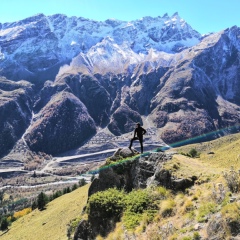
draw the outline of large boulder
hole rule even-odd
[[[133,157],[135,155],[139,154],[139,152],[132,148],[131,150],[128,148],[120,148],[110,157],[108,158],[112,161],[116,161],[124,158]]]

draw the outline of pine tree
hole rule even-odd
[[[80,187],[86,185],[87,183],[85,179],[83,178],[79,180],[79,185]]]
[[[0,191],[0,206],[2,204],[4,196],[4,191]]]
[[[9,222],[8,222],[6,217],[4,217],[2,221],[0,226],[0,230],[3,231],[7,230],[9,225]]]
[[[77,184],[75,184],[73,185],[71,190],[73,191],[77,189],[78,188]]]
[[[32,210],[36,209],[38,206],[36,202],[37,201],[33,201],[31,208],[32,206]]]
[[[66,192],[66,193],[70,193],[71,191],[70,187],[67,187]]]
[[[46,194],[42,192],[38,195],[37,204],[39,210],[43,210],[45,207],[48,201],[48,198]]]
[[[63,192],[59,190],[57,191],[53,194],[53,199],[60,197],[62,194],[63,196]]]

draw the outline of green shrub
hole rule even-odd
[[[123,222],[127,229],[132,229],[139,225],[141,221],[145,220],[145,222],[151,222],[154,218],[156,216],[158,207],[154,202],[156,198],[147,190],[134,190],[129,193],[125,193],[116,189],[109,189],[105,191],[98,192],[90,196],[87,206],[87,212],[90,217],[109,218],[114,217],[115,219],[120,218],[123,214]],[[166,195],[164,188],[161,189],[163,195]]]
[[[151,198],[146,190],[134,190],[127,195],[126,194],[125,201],[125,207],[126,211],[132,212],[135,213],[142,213],[148,208],[151,203]]]
[[[217,205],[216,204],[212,202],[207,202],[209,203],[203,203],[205,204],[201,205],[198,211],[197,220],[199,222],[204,222],[206,219],[205,218],[208,214],[213,213],[215,213]]]
[[[126,213],[125,211],[122,219],[124,224],[124,226],[128,229],[133,229],[139,225],[142,220],[143,217],[142,214],[126,211]]]
[[[193,240],[200,240],[201,238],[200,234],[198,232],[194,232],[193,235]]]
[[[200,153],[198,152],[197,151],[197,150],[193,148],[194,149],[192,149],[187,153],[181,152],[179,153],[185,156],[192,157],[190,158],[200,157]]]
[[[189,151],[189,155],[192,157],[196,157],[197,155],[197,150],[196,149],[192,149]]]
[[[107,218],[109,217],[118,216],[122,213],[124,205],[123,201],[124,199],[124,194],[123,192],[116,189],[107,189],[109,190],[97,192],[91,196],[90,196],[87,207],[87,213],[91,216]]]
[[[133,229],[139,225],[143,220],[150,222],[153,220],[157,213],[157,207],[154,203],[154,197],[146,190],[133,190],[133,191],[126,195],[124,202],[125,206],[124,209],[123,222],[126,228],[129,229]]]

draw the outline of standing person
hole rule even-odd
[[[129,149],[131,150],[132,144],[134,140],[139,140],[141,148],[141,153],[143,153],[143,136],[146,132],[146,130],[145,129],[141,127],[140,123],[137,123],[136,127],[134,131],[134,136],[130,141]]]

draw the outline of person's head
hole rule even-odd
[[[140,123],[137,123],[136,126],[139,127],[141,126]]]

